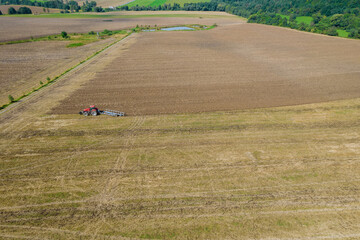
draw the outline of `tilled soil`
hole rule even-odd
[[[47,77],[53,78],[68,69],[74,66],[94,53],[114,41],[114,39],[106,39],[101,41],[92,43],[87,45],[76,48],[65,48],[69,41],[44,41],[5,45],[0,46],[0,105],[8,103],[8,95],[11,95],[16,98],[30,91],[35,87],[40,86],[40,82],[47,83]]]
[[[126,50],[108,53],[119,55],[92,79],[55,109],[56,113],[73,113],[90,104],[95,104],[99,107],[124,111],[130,115],[200,112],[245,109],[291,105],[360,97],[360,59],[357,54],[360,50],[360,41],[306,33],[283,28],[253,24],[240,24],[229,26],[222,26],[209,31],[183,32],[165,32],[143,33],[137,37],[137,41]]]

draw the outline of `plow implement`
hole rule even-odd
[[[111,110],[106,110],[104,111],[100,111],[99,110],[100,114],[108,115],[112,116],[117,117],[125,116],[125,113],[123,112]]]
[[[116,117],[120,117],[125,116],[125,113],[123,112],[112,110],[108,110],[102,111],[95,107],[95,105],[91,105],[89,108],[83,109],[84,110],[79,112],[80,115],[89,116],[95,116],[103,114],[103,115],[107,115]]]

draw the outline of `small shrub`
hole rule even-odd
[[[9,15],[14,14],[15,14],[18,12],[12,7],[11,6],[8,10],[8,14],[11,14]]]
[[[50,82],[50,77],[48,77],[46,78],[47,82]]]
[[[328,29],[326,33],[327,35],[334,36],[338,36],[338,31],[337,33],[336,28],[332,27]]]
[[[16,12],[19,14],[32,14],[32,12],[30,8],[26,7],[20,7],[18,11]]]
[[[109,30],[105,29],[102,33],[102,34],[106,35],[110,35],[109,36],[113,34],[113,32]]]
[[[62,39],[63,37],[65,39],[69,37],[67,33],[67,32],[66,33],[65,31],[61,32]]]
[[[87,34],[91,35],[95,35],[96,33],[93,31],[91,31]]]
[[[43,82],[42,81],[38,82],[41,84],[39,85],[43,85]]]
[[[14,97],[12,95],[8,95],[8,100],[9,98],[10,103],[14,102]]]

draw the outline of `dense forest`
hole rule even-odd
[[[149,10],[175,10],[198,11],[223,11],[247,18],[249,22],[288,27],[300,30],[325,34],[336,36],[337,35],[354,38],[360,38],[360,0],[213,0],[210,2],[188,3],[181,6],[178,4],[166,4],[159,6],[135,6],[131,7],[125,6],[120,7],[121,10],[132,10],[136,11]]]

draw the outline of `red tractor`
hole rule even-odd
[[[100,110],[99,112],[98,108],[95,107],[95,105],[92,105],[88,108],[82,110],[84,111],[79,112],[80,115],[89,116],[89,115],[96,116],[100,114]]]

